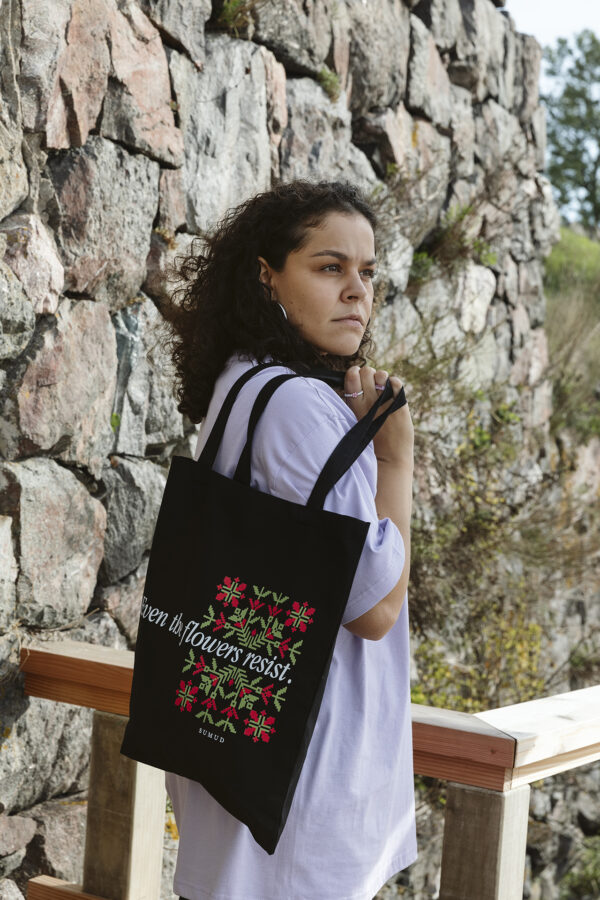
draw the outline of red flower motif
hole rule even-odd
[[[257,599],[250,599],[249,601],[250,605],[253,610],[257,610],[265,604]]]
[[[204,671],[206,667],[206,663],[202,655],[200,657],[199,661],[195,663],[195,666],[194,675],[199,674]]]
[[[282,611],[281,607],[273,605],[273,606],[269,605],[268,607],[270,616],[275,617],[281,613]]]
[[[216,704],[215,700],[211,697],[207,697],[204,701],[203,700],[201,705],[206,705],[208,709],[211,709],[216,710]]]
[[[230,706],[224,708],[221,712],[226,715],[229,720],[233,717],[237,719],[239,718],[237,713],[234,707]]]

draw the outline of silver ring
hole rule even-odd
[[[375,389],[378,391],[384,391],[385,389],[385,385],[383,385],[375,384]]]
[[[360,390],[362,391],[349,393],[344,393],[344,397],[347,398],[357,398],[364,394],[364,390]]]

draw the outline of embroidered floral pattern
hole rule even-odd
[[[255,585],[251,593],[247,591],[248,585],[236,577],[225,576],[217,588],[215,599],[221,608],[211,605],[199,627],[205,632],[210,629],[215,638],[208,635],[202,651],[197,653],[190,646],[181,673],[191,672],[190,681],[180,681],[175,703],[182,712],[192,712],[199,698],[203,698],[195,710],[195,718],[235,735],[243,724],[243,734],[257,743],[267,743],[276,732],[274,712],[280,712],[286,699],[287,683],[281,684],[279,672],[289,672],[296,663],[301,651],[303,639],[295,640],[292,635],[298,631],[305,633],[314,620],[315,609],[304,602],[290,601],[289,596]],[[235,661],[219,660],[210,654],[214,646],[230,640],[236,654]],[[242,658],[241,649],[251,664],[239,665]],[[251,670],[260,666],[260,675]]]

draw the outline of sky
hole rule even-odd
[[[558,37],[569,37],[585,28],[593,29],[600,37],[600,0],[505,0],[505,7],[515,22],[518,31],[534,35],[543,46],[554,45]]]

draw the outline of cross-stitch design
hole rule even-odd
[[[264,706],[270,703],[279,713],[286,698],[287,685],[279,686],[263,676],[254,676],[242,667],[231,664],[219,668],[214,657],[209,664],[203,654],[197,659],[194,651],[190,648],[182,672],[187,672],[193,667],[192,675],[198,675],[200,679],[197,689],[205,696],[195,717],[202,721],[236,734],[236,724],[241,717],[239,712],[252,709],[258,701]]]
[[[292,610],[287,611],[287,618],[283,607],[289,600],[289,596],[253,585],[254,596],[248,599],[248,606],[241,607],[235,602],[237,608],[231,611],[217,613],[211,603],[206,616],[199,626],[203,629],[212,627],[213,632],[226,639],[235,638],[236,644],[252,651],[265,651],[270,656],[277,652],[282,660],[287,656],[291,664],[295,665],[303,643],[302,639],[291,643],[291,636],[285,636],[286,626],[292,624],[292,633],[299,627],[301,631],[306,631],[307,625],[313,622],[312,614],[316,611],[305,604],[293,603]],[[216,600],[221,601],[224,607],[229,604],[229,599],[222,585],[219,585]],[[223,585],[231,584],[240,580],[224,578]],[[239,586],[245,589],[248,585]]]
[[[277,672],[283,665],[289,671],[296,664],[305,638],[294,638],[298,631],[305,634],[314,621],[315,609],[306,602],[290,601],[289,596],[257,585],[249,593],[247,584],[238,577],[225,576],[217,588],[215,599],[217,606],[211,604],[199,627],[205,632],[209,628],[215,636],[214,643],[226,640],[260,663],[260,675],[240,664],[241,656],[234,657],[235,662],[212,657],[208,651],[196,652],[190,647],[182,669],[182,674],[188,673],[188,681],[181,680],[176,695],[175,703],[182,712],[194,712],[197,719],[235,735],[239,728],[256,743],[267,743],[276,732],[274,712],[280,712],[286,699],[287,685],[278,681]],[[268,677],[272,666],[276,676]],[[271,661],[265,666],[267,656]]]
[[[198,686],[192,686],[191,680],[186,683],[181,679],[179,690],[178,688],[175,701],[175,705],[179,707],[180,711],[192,711],[192,704],[197,701]]]
[[[271,734],[275,733],[275,729],[272,727],[275,720],[274,717],[266,716],[266,710],[263,710],[262,713],[258,713],[253,710],[250,714],[250,718],[245,719],[246,728],[244,734],[251,737],[255,743],[259,741],[269,742]]]

